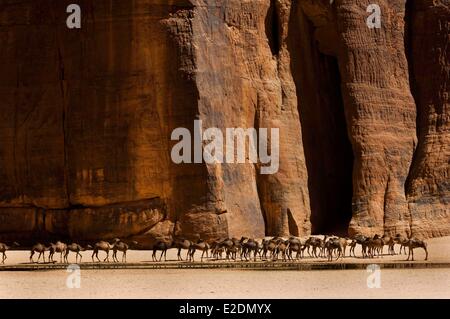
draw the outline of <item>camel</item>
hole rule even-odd
[[[345,238],[338,238],[332,237],[334,238],[329,238],[325,243],[325,248],[327,252],[327,257],[328,261],[332,261],[333,259],[333,252],[336,251],[336,260],[337,260],[345,255],[344,251],[347,244],[347,242]]]
[[[399,244],[400,246],[399,254],[401,254],[403,249],[404,254],[406,254],[406,250],[407,244],[409,240],[409,239],[404,236],[397,234],[394,238],[394,243]]]
[[[181,256],[181,251],[182,249],[189,250],[189,248],[191,245],[192,244],[191,241],[184,239],[176,239],[174,243],[174,247],[178,249],[177,256],[177,257],[179,261],[183,261],[182,257]],[[186,256],[186,259],[188,259],[188,253]]]
[[[366,253],[367,247],[365,243],[367,239],[367,237],[359,234],[355,236],[350,244],[349,243],[350,249],[350,257],[351,257],[353,253],[353,256],[356,257],[355,250],[357,244],[361,245],[362,247],[362,254],[364,259],[366,257]]]
[[[380,236],[376,234],[373,238],[368,240],[367,246],[368,248],[368,254],[370,258],[372,258],[376,256],[380,256],[381,255],[381,251],[383,247],[384,244]]]
[[[273,259],[275,250],[276,250],[278,243],[276,239],[273,238],[269,240],[263,239],[263,244],[262,242],[263,249],[263,253],[262,257],[266,260],[267,260],[267,252],[270,252],[271,256],[272,260]]]
[[[53,257],[54,254],[56,253],[60,253],[60,263],[62,263],[62,258],[64,253],[65,254],[67,249],[67,245],[66,244],[59,241],[58,240],[56,244],[50,243],[49,252],[49,262],[54,262]],[[64,254],[64,260],[66,263],[66,259]]]
[[[173,240],[169,239],[171,240],[158,240],[153,246],[152,260],[154,261],[158,261],[156,257],[156,253],[159,249],[161,251],[161,255],[159,259],[159,261],[161,261],[163,254],[166,262],[167,261],[166,256],[167,250],[173,247]]]
[[[224,240],[216,240],[212,242],[210,246],[211,250],[211,256],[217,260],[218,260],[222,258],[222,255],[225,250],[225,248],[222,244]],[[231,241],[231,245],[233,244]]]
[[[31,253],[29,259],[31,260],[29,261],[34,263],[33,258],[34,252],[39,253],[38,259],[37,262],[38,263],[41,256],[42,254],[44,263],[45,263],[45,251],[48,251],[50,248],[40,243],[38,243],[31,248]]]
[[[299,259],[299,258],[303,257],[304,250],[306,249],[306,241],[299,238],[298,238],[291,236],[289,239],[289,243],[288,258],[292,260],[292,252],[294,251],[296,252],[296,256],[295,259]]]
[[[237,252],[241,250],[240,243],[240,241],[236,238],[225,238],[227,239],[216,241],[214,241],[211,246],[211,252],[213,257],[217,259],[221,259],[222,258],[222,254],[225,250],[226,254],[226,260],[230,259],[230,254],[233,254],[235,260]],[[236,252],[236,254],[233,253]]]
[[[315,257],[318,258],[320,256],[321,250],[324,246],[326,239],[325,237],[325,240],[315,237],[311,237],[306,241],[305,245],[307,248],[308,255],[311,257]],[[312,249],[312,255],[310,252],[310,246]],[[317,249],[319,249],[319,256],[317,254]]]
[[[242,247],[243,242],[247,240],[245,237],[242,237],[240,241],[236,238],[229,239],[225,240],[219,244],[219,246],[216,245],[216,251],[222,251],[222,250],[226,252],[226,260],[227,260],[231,259],[236,260],[238,252],[240,255],[241,262],[243,259],[243,245]]]
[[[17,242],[13,242],[11,246],[9,246],[3,243],[0,243],[0,251],[2,254],[2,264],[4,264],[4,263],[7,258],[6,253],[6,251],[10,250],[14,247],[16,247],[20,246]]]
[[[233,247],[227,248],[226,252],[227,260],[231,255],[231,259],[233,259],[235,261],[237,257],[237,255],[240,251],[241,247],[240,247],[236,245],[231,246]],[[242,253],[241,255],[241,261],[242,259]]]
[[[273,256],[275,257],[274,260],[277,260],[278,258],[278,254],[281,253],[282,257],[282,261],[286,261],[286,257],[288,256],[287,251],[288,253],[289,245],[290,245],[289,240],[280,240],[282,239],[278,240],[278,243],[274,251],[274,252]]]
[[[383,245],[388,246],[388,254],[393,255],[395,255],[395,250],[394,248],[395,242],[393,237],[387,235],[383,235],[381,238]],[[381,249],[381,254],[383,254],[383,246]]]
[[[251,257],[251,252],[253,252],[254,256],[254,261],[256,261],[257,254],[258,250],[258,243],[253,239],[248,239],[248,240],[242,243],[241,242],[242,247],[242,251],[241,258],[242,260],[242,254],[247,262],[249,257],[250,259]]]
[[[116,238],[115,237],[112,244],[108,242],[104,241],[100,241],[96,243],[95,244],[93,248],[93,253],[91,257],[93,262],[94,262],[94,255],[97,259],[99,263],[100,261],[99,257],[98,259],[98,254],[100,250],[106,252],[106,257],[103,261],[103,262],[108,261],[109,263],[109,251],[113,249],[114,245],[120,241],[120,239]]]
[[[112,250],[113,250],[113,261],[115,262],[119,262],[118,258],[117,257],[117,251],[121,251],[122,253],[122,262],[125,262],[126,264],[126,255],[127,251],[130,247],[131,246],[122,241],[117,241],[119,242],[114,243]],[[132,241],[131,244],[136,246],[137,244],[138,246],[138,242],[134,241]]]
[[[80,252],[82,251],[86,251],[88,249],[92,249],[92,246],[88,245],[84,248],[78,244],[77,243],[73,243],[69,245],[67,245],[66,251],[64,257],[65,261],[68,262],[68,256],[70,252],[75,252],[76,254],[76,263],[78,263],[78,256],[80,256],[80,264],[81,262],[82,256]]]
[[[206,241],[200,240],[196,243],[191,244],[191,245],[188,251],[189,257],[189,261],[195,262],[194,261],[194,255],[196,250],[200,250],[202,251],[201,260],[202,262],[205,252],[208,259],[208,255],[209,245]]]
[[[425,251],[426,255],[425,260],[428,260],[428,257],[427,244],[425,241],[415,238],[410,238],[406,244],[406,247],[410,248],[409,249],[408,257],[407,260],[409,260],[410,256],[412,257],[412,261],[414,261],[414,254],[413,250],[416,248],[423,248]]]

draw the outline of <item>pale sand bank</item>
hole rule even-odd
[[[77,289],[66,288],[67,273],[63,270],[39,272],[0,272],[0,298],[179,298],[183,299],[192,298],[450,298],[450,269],[418,269],[381,270],[381,288],[367,288],[368,273],[364,270],[322,271],[256,271],[234,270],[81,270],[81,288]]]

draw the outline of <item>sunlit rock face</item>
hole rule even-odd
[[[414,0],[377,0],[381,13],[381,28],[368,28],[366,7],[374,1],[264,0],[175,0],[94,1],[8,0],[0,5],[0,215],[0,240],[40,241],[56,237],[82,241],[113,238],[135,238],[145,246],[164,236],[211,239],[227,237],[278,235],[307,235],[311,233],[356,234],[411,234],[423,237],[450,235],[449,130],[450,123],[448,62],[449,6],[448,1]],[[173,163],[171,156],[173,130],[184,126],[194,135],[194,120],[201,120],[204,128],[279,128],[279,167],[275,174],[261,174],[260,163]],[[68,29],[66,7],[75,1],[81,8],[81,29]]]

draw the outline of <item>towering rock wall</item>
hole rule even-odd
[[[407,193],[411,217],[411,227],[413,233],[425,234],[429,236],[441,236],[449,234],[450,179],[450,102],[449,98],[450,84],[450,50],[449,46],[450,28],[450,1],[443,1],[420,0],[422,1],[408,1],[408,54],[410,62],[411,86],[413,95],[416,101],[418,117],[417,121],[418,143],[407,186]]]
[[[329,0],[187,0],[77,1],[82,9],[82,29],[68,29],[66,7],[74,1],[23,1],[9,0],[0,2],[0,182],[0,239],[34,240],[52,237],[86,240],[117,237],[134,238],[149,244],[159,236],[216,238],[230,236],[305,235],[311,232],[356,233],[412,233],[423,237],[450,235],[449,186],[449,75],[448,45],[450,6],[448,1],[377,1],[382,11],[382,28],[368,29],[366,7],[374,1]],[[280,128],[279,169],[275,174],[260,174],[261,164],[238,164],[174,163],[170,157],[172,147],[171,132],[182,126],[194,133],[194,120],[201,120],[204,128]]]

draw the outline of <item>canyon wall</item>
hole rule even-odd
[[[66,28],[66,7],[74,1],[29,1],[7,0],[0,3],[0,223],[0,240],[44,241],[53,238],[87,241],[117,237],[135,239],[148,246],[157,238],[170,236],[211,239],[236,236],[292,235],[301,236],[313,233],[357,234],[407,233],[422,237],[450,235],[450,162],[449,57],[448,53],[450,1],[414,0],[375,0],[381,9],[381,28],[368,28],[366,7],[374,1],[329,0],[184,0],[76,1],[82,9],[81,29]],[[173,129],[185,127],[194,135],[194,120],[201,120],[203,128],[279,128],[279,170],[274,174],[261,174],[261,163],[230,164],[174,163],[171,159]]]

